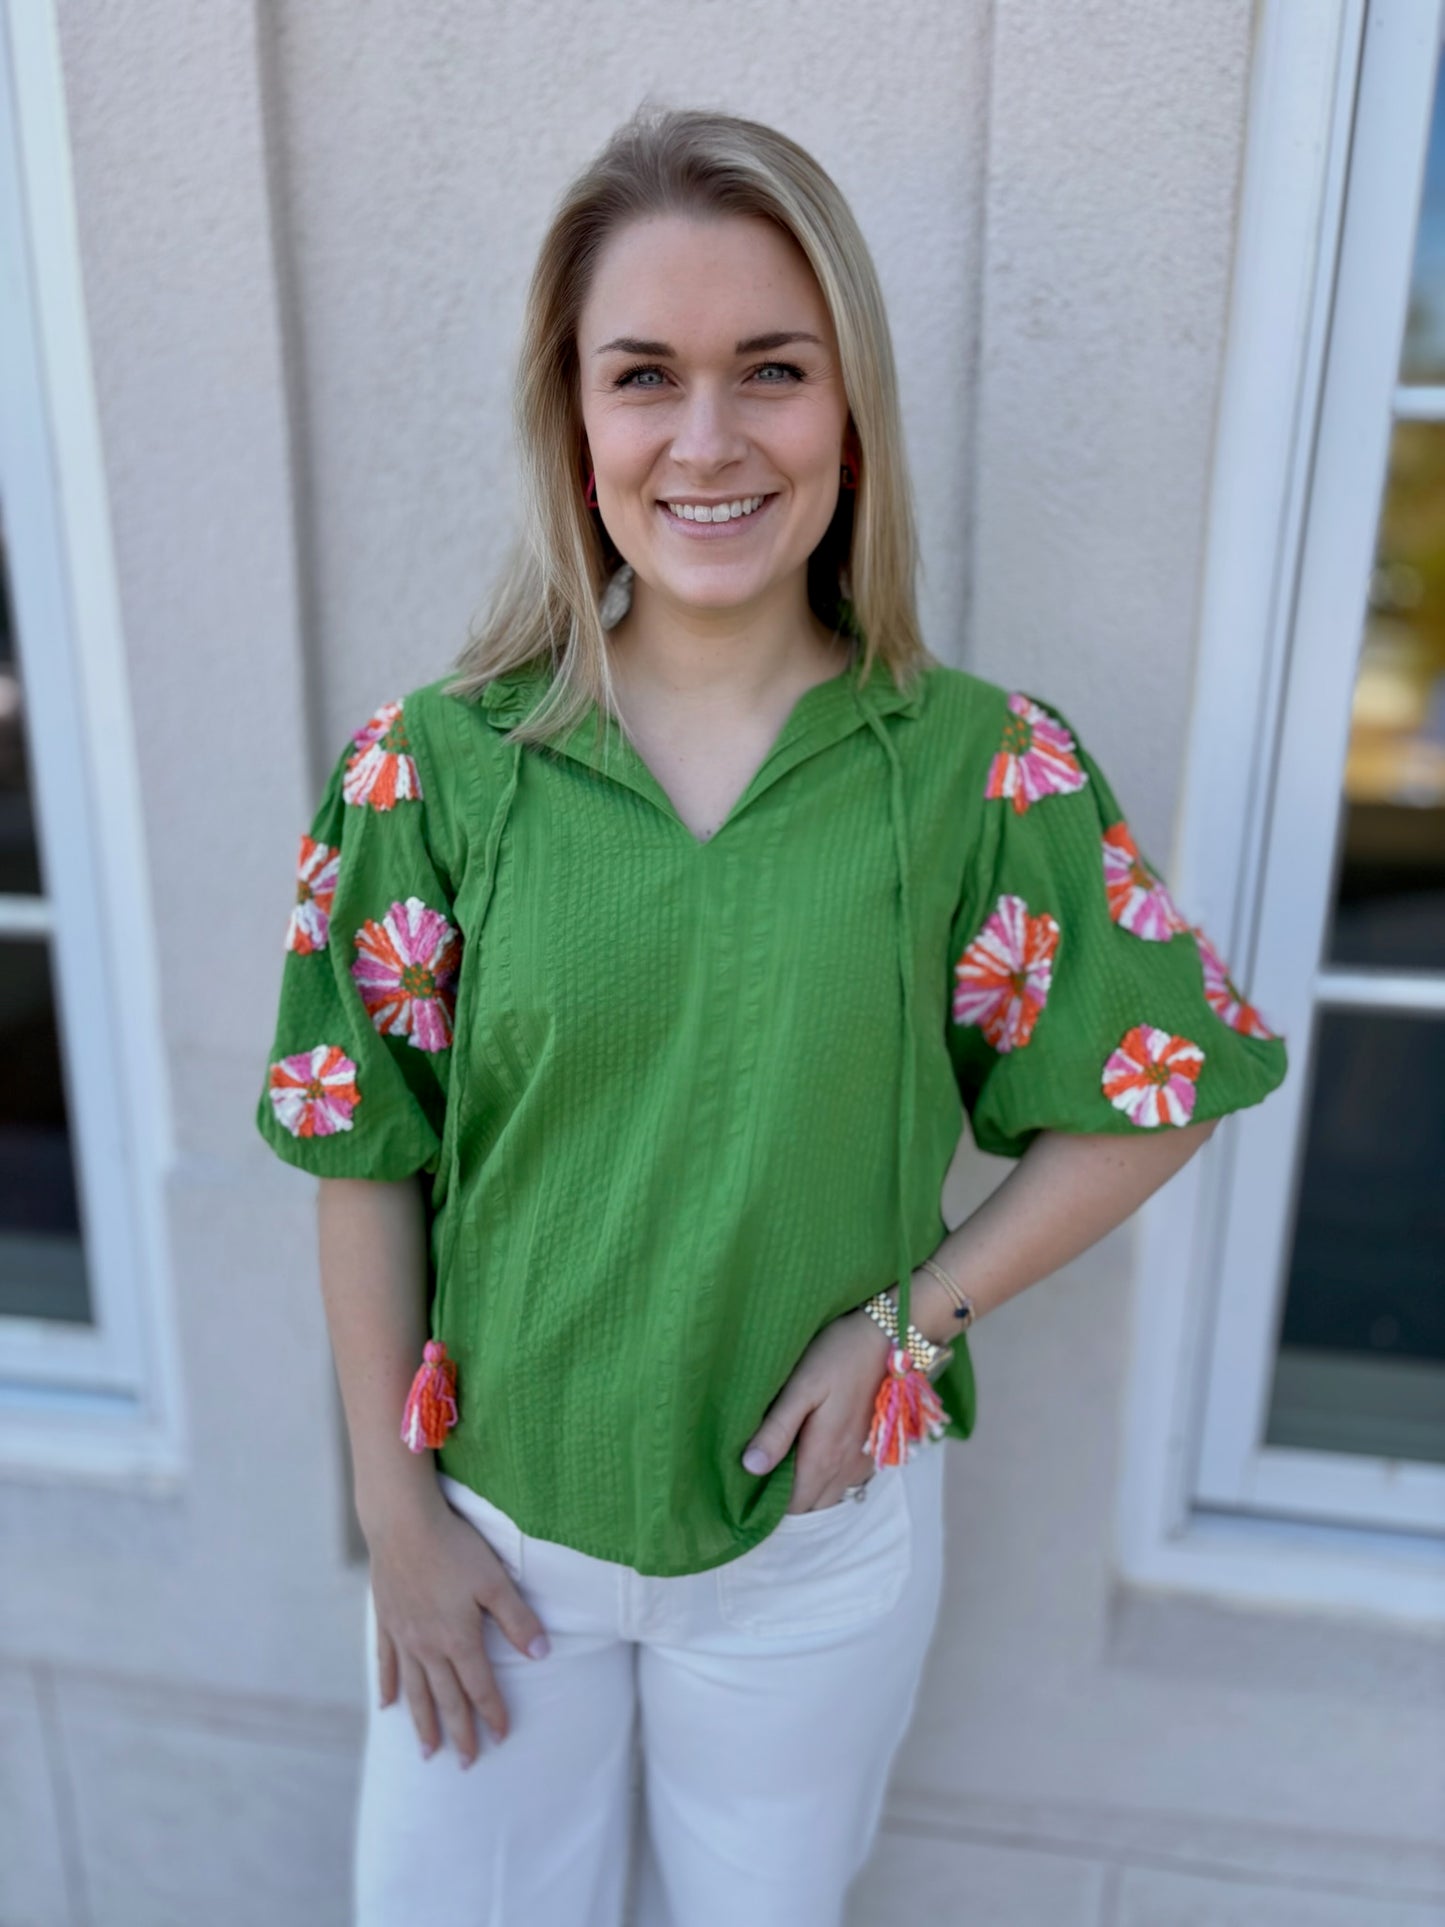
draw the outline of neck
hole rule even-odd
[[[614,677],[627,689],[710,705],[721,699],[748,708],[763,704],[779,693],[802,688],[841,671],[849,657],[849,639],[829,632],[813,613],[807,601],[805,579],[791,593],[750,609],[707,610],[676,602],[651,590],[638,578],[634,581],[632,606],[625,618],[608,634],[608,652]]]

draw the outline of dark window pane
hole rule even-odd
[[[1445,1020],[1408,1015],[1324,1011],[1319,1020],[1312,1101],[1279,1355],[1266,1439],[1278,1445],[1445,1463]]]
[[[40,894],[42,889],[36,832],[28,774],[22,689],[16,651],[3,543],[0,539],[0,893]]]
[[[1406,383],[1427,384],[1445,381],[1445,105],[1438,70],[1418,228],[1407,321],[1399,377]]]
[[[1354,701],[1344,784],[1344,819],[1334,918],[1325,953],[1331,963],[1445,971],[1445,423],[1398,422],[1395,429]]]
[[[16,939],[0,942],[0,1314],[86,1321],[91,1316],[57,1032],[49,949],[44,943]]]

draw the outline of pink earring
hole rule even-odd
[[[858,477],[850,463],[845,462],[841,468],[841,484],[844,489],[850,491],[856,490],[858,483]]]
[[[595,470],[589,470],[585,499],[588,508],[594,508],[598,507],[595,484]]]

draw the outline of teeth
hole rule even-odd
[[[765,499],[761,494],[722,504],[710,505],[697,505],[670,502],[666,504],[670,512],[682,519],[704,522],[720,522],[743,517],[755,511]]]

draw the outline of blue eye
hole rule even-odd
[[[780,371],[791,381],[804,379],[804,371],[795,365],[782,362],[771,362],[760,365],[753,373],[760,374],[769,369]],[[786,385],[788,383],[766,382],[762,385]]]
[[[636,378],[642,375],[663,375],[664,371],[654,364],[641,364],[625,370],[615,381],[614,386],[620,388],[628,385],[639,386],[651,386],[651,383],[639,383]]]

